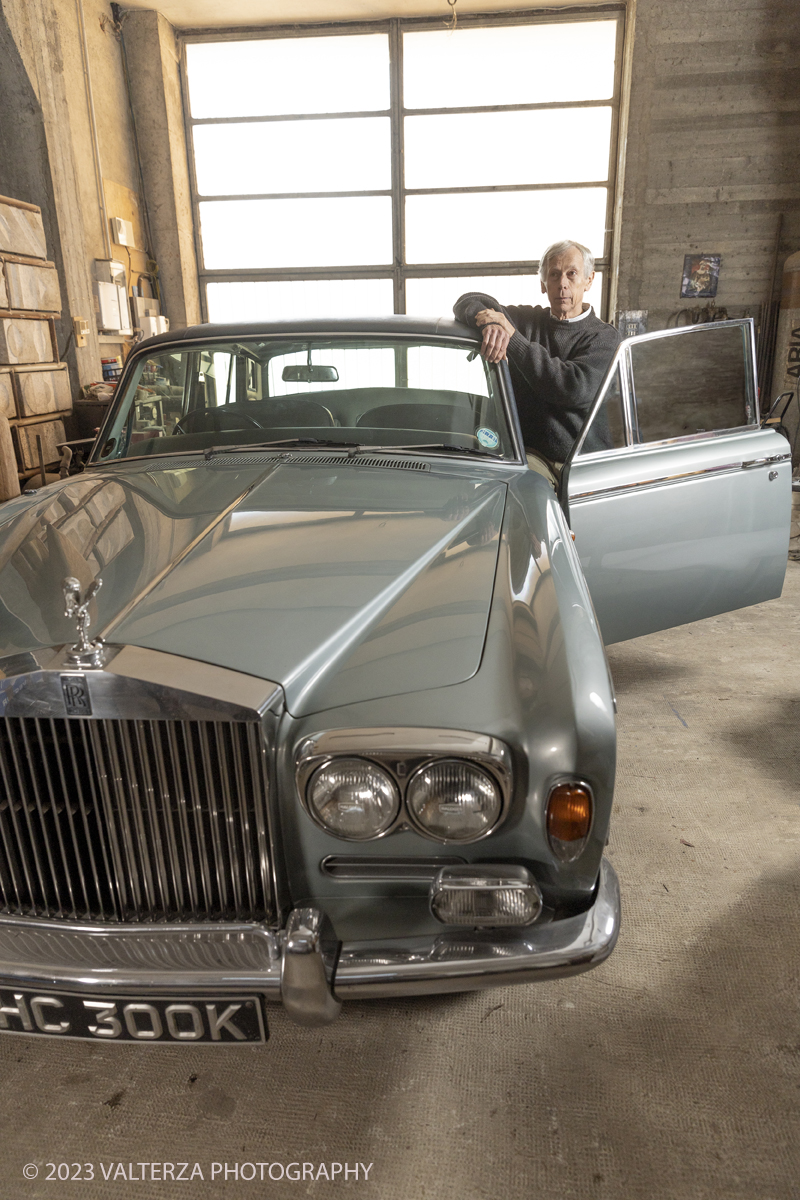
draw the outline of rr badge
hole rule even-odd
[[[74,716],[89,717],[92,713],[91,701],[85,676],[81,674],[62,674],[60,677],[63,697],[67,716]]]

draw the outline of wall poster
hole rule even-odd
[[[681,292],[681,298],[711,298],[716,297],[721,260],[721,256],[717,254],[687,254],[684,259]]]

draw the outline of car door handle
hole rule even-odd
[[[745,469],[785,461],[791,458],[791,453],[790,452],[781,455],[777,455],[751,460],[743,461],[741,464],[742,469]]]

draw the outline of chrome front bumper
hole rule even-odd
[[[343,1000],[454,992],[558,978],[582,972],[602,962],[614,949],[621,921],[618,879],[608,860],[603,860],[594,904],[586,912],[567,919],[534,925],[524,930],[444,932],[436,937],[395,939],[388,942],[344,944],[339,952],[323,914],[313,908],[295,909],[282,933],[258,925],[87,925],[4,916],[0,918],[0,987],[75,990],[96,996],[164,991],[177,997],[184,993],[254,991],[283,1004],[289,1016],[302,1025],[326,1024],[337,1016]]]

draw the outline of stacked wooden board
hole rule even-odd
[[[70,384],[66,364],[60,363],[54,322],[61,312],[61,300],[56,267],[47,258],[45,235],[39,207],[0,195],[0,500],[19,494],[19,483],[39,471],[39,441],[45,466],[55,466],[59,459],[58,444],[65,441],[64,419],[72,409]]]

